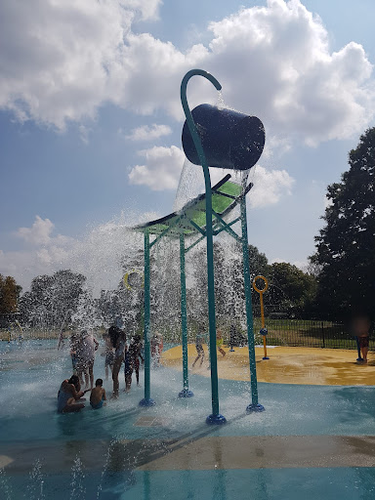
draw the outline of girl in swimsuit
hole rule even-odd
[[[58,397],[57,410],[59,413],[76,412],[81,410],[85,405],[80,402],[76,402],[84,395],[84,391],[81,391],[78,377],[74,374],[69,380],[67,379],[63,381],[61,385],[58,393]]]

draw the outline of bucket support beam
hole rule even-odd
[[[183,390],[179,393],[179,397],[191,397],[194,395],[192,391],[189,390],[188,358],[187,320],[186,301],[186,284],[185,261],[185,238],[183,233],[180,233],[180,277],[181,293],[180,297],[181,305],[181,319],[182,341],[183,374]]]
[[[150,338],[150,239],[149,232],[147,229],[144,233],[144,347],[145,351],[144,372],[144,398],[140,401],[139,406],[152,406],[156,403],[154,401],[150,396],[150,371],[151,365]]]
[[[220,83],[209,73],[203,70],[197,69],[193,69],[186,73],[182,81],[180,92],[181,101],[190,133],[202,167],[204,175],[206,199],[206,228],[207,262],[208,294],[208,306],[209,328],[210,348],[211,382],[212,404],[212,412],[205,421],[209,424],[223,424],[227,421],[224,416],[220,414],[219,409],[218,375],[217,360],[216,337],[215,299],[214,282],[213,234],[212,221],[212,195],[210,174],[206,158],[196,126],[189,107],[186,94],[187,84],[191,77],[196,75],[205,77],[220,91],[222,87]]]
[[[251,297],[251,287],[250,270],[248,244],[247,220],[246,205],[246,198],[243,196],[240,203],[241,217],[241,228],[243,259],[243,268],[244,280],[245,298],[247,325],[248,347],[250,371],[251,385],[251,391],[252,403],[248,405],[246,409],[247,413],[264,411],[264,407],[258,402],[257,376],[256,369],[255,348],[253,326],[252,302]]]

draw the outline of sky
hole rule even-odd
[[[209,71],[222,83],[224,105],[261,118],[266,128],[266,149],[251,173],[254,188],[248,197],[249,241],[267,255],[270,262],[287,261],[303,267],[314,250],[314,237],[322,226],[327,185],[338,180],[348,166],[346,157],[366,128],[374,125],[375,91],[373,65],[375,60],[374,3],[369,0],[316,0],[292,1],[166,0],[0,0],[0,274],[11,275],[27,290],[32,277],[64,268],[95,273],[100,268],[102,278],[113,271],[108,259],[118,257],[129,242],[122,229],[138,221],[171,213],[184,161],[180,137],[184,119],[179,99],[179,85],[186,71],[196,67]],[[203,102],[217,103],[217,92],[205,79],[194,77],[187,88],[191,108]]]

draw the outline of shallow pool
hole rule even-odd
[[[375,444],[374,431],[375,400],[372,388],[259,384],[260,401],[266,408],[265,413],[246,415],[245,409],[250,400],[248,383],[230,380],[220,380],[221,411],[229,421],[224,427],[208,427],[204,420],[211,410],[210,379],[192,373],[189,379],[195,398],[184,400],[177,397],[182,385],[181,371],[163,367],[152,371],[152,396],[158,405],[148,409],[137,407],[144,391],[134,385],[130,394],[121,393],[120,399],[99,410],[92,410],[89,405],[80,414],[60,415],[56,413],[56,394],[62,380],[72,374],[68,351],[57,351],[55,341],[28,341],[20,345],[0,342],[0,464],[3,468],[0,477],[0,497],[7,500],[30,499],[188,499],[215,498],[228,499],[367,498],[373,497]],[[98,354],[94,370],[96,377],[104,378],[104,358]],[[111,382],[105,380],[105,388],[110,394]],[[120,389],[125,388],[122,372]]]

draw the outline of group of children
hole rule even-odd
[[[85,393],[91,391],[90,400],[90,404],[93,409],[97,409],[101,408],[107,399],[105,390],[102,386],[103,384],[103,379],[97,379],[94,388],[83,390],[81,388],[79,377],[73,374],[70,378],[63,381],[58,392],[57,401],[57,411],[60,413],[67,413],[79,411],[86,406],[84,405],[85,398],[83,397]]]
[[[95,353],[99,343],[92,336],[88,336],[85,331],[78,335],[73,333],[71,341],[71,355],[74,375],[69,379],[63,380],[58,395],[58,412],[64,413],[78,411],[84,407],[84,393],[91,391],[90,402],[93,409],[100,409],[107,399],[102,379],[97,379],[93,387],[93,369]],[[141,337],[137,335],[133,336],[128,344],[125,332],[116,326],[112,326],[103,336],[106,351],[102,354],[105,358],[105,376],[107,380],[111,370],[113,385],[112,398],[116,399],[119,395],[119,375],[122,364],[124,364],[125,392],[130,392],[133,373],[135,372],[137,384],[139,386],[140,364],[144,362]],[[156,348],[158,360],[160,359],[161,350]],[[80,390],[85,381],[86,383],[85,390]]]
[[[118,398],[119,392],[119,374],[122,364],[124,364],[125,392],[129,392],[131,387],[133,371],[135,372],[137,385],[139,385],[140,360],[143,364],[144,360],[142,353],[142,346],[141,337],[138,335],[133,336],[127,345],[126,334],[116,326],[109,327],[108,333],[103,335],[105,342],[105,368],[106,378],[108,379],[109,370],[112,374],[113,388],[113,393],[112,398]]]
[[[125,332],[116,326],[111,326],[103,336],[106,351],[102,354],[105,358],[105,377],[107,381],[111,371],[113,386],[113,393],[111,399],[117,399],[119,395],[119,375],[122,364],[124,364],[125,392],[130,392],[133,373],[135,372],[137,385],[139,386],[140,363],[144,364],[144,358],[142,354],[142,341],[139,335],[133,336],[128,344]],[[70,379],[64,380],[60,388],[58,396],[58,411],[63,413],[77,411],[84,407],[83,397],[86,392],[91,391],[90,402],[92,408],[97,409],[101,408],[107,399],[102,379],[97,379],[94,388],[92,382],[90,388],[81,391],[82,380],[77,375],[73,375]],[[160,334],[155,334],[151,339],[150,345],[152,358],[154,366],[159,365],[163,348],[163,341]],[[192,365],[194,367],[199,359],[201,367],[205,358],[203,344],[207,343],[207,334],[202,332],[197,334],[196,341],[197,356]],[[216,345],[223,358],[226,354],[223,348],[223,336],[219,329],[216,336]],[[93,366],[93,361],[90,356],[89,367]],[[77,368],[72,355],[73,367]]]

